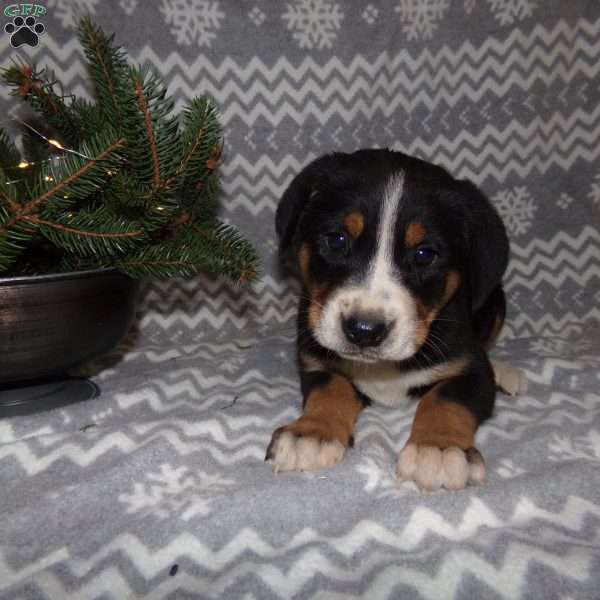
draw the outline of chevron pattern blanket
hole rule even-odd
[[[227,146],[223,169],[223,213],[259,246],[265,275],[248,293],[205,279],[146,284],[135,329],[119,349],[88,370],[103,392],[99,399],[33,416],[0,420],[0,597],[7,599],[123,598],[477,598],[588,599],[600,597],[600,3],[596,0],[333,0],[155,1],[46,0],[38,45],[13,47],[9,33],[0,32],[1,65],[22,54],[53,66],[59,78],[76,93],[86,93],[82,58],[71,28],[77,15],[87,12],[129,50],[132,59],[155,67],[180,98],[208,92],[220,105]],[[412,415],[391,415],[391,409],[376,407],[363,414],[354,447],[340,466],[324,472],[274,475],[263,459],[272,430],[300,413],[300,398],[294,363],[294,322],[297,288],[277,275],[273,215],[277,200],[294,174],[319,153],[384,145],[419,155],[477,183],[494,202],[509,229],[513,251],[505,282],[509,306],[508,322],[494,356],[523,368],[529,380],[529,393],[514,399],[499,395],[495,415],[477,434],[490,468],[486,485],[454,493],[421,494],[410,484],[400,484],[393,473],[394,460],[406,440]],[[5,95],[0,100],[6,115],[13,104]]]

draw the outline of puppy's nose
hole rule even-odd
[[[385,338],[389,332],[389,328],[385,321],[380,318],[369,316],[352,315],[342,319],[342,329],[347,339],[352,343],[362,348],[366,347],[379,345]]]

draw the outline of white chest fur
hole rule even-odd
[[[429,368],[400,372],[393,363],[384,363],[368,364],[345,361],[342,370],[349,377],[359,390],[368,396],[375,402],[390,406],[400,406],[408,403],[411,399],[408,395],[408,391],[412,388],[431,384],[444,378],[448,371],[449,363]]]

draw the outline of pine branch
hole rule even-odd
[[[100,134],[80,147],[82,153],[90,158],[85,158],[71,154],[65,155],[59,167],[54,170],[51,166],[43,170],[33,193],[37,195],[26,203],[21,214],[29,216],[40,211],[43,217],[52,218],[54,211],[61,211],[70,206],[76,198],[84,198],[102,188],[109,182],[111,173],[117,172],[122,161],[121,152],[124,146],[124,140],[109,131]]]
[[[145,237],[131,225],[117,227],[115,221],[110,222],[104,236],[96,237],[85,233],[91,233],[91,227],[85,232],[86,218],[79,215],[75,221],[72,242],[65,241],[68,225],[60,221],[65,218],[64,212],[78,199],[84,198],[105,186],[110,179],[109,172],[118,168],[122,160],[118,153],[124,144],[122,139],[114,140],[116,134],[100,134],[81,147],[90,158],[70,155],[64,157],[59,166],[54,168],[50,164],[42,169],[34,189],[33,197],[23,201],[17,200],[15,187],[7,183],[3,173],[0,182],[0,271],[6,271],[35,236],[42,232],[59,247],[69,246],[69,250],[86,254],[105,254],[107,248],[117,251],[134,247],[128,239],[134,235],[110,237],[110,233],[119,234],[136,232],[135,238]],[[87,226],[92,225],[88,219]]]
[[[138,103],[139,109],[142,114],[144,122],[146,137],[151,155],[151,163],[153,171],[153,188],[155,189],[162,185],[160,157],[159,158],[152,118],[147,102],[144,88],[141,82],[136,81],[134,85],[135,95]]]
[[[33,166],[26,161],[22,160],[20,153],[16,147],[4,131],[0,127],[0,167],[4,174],[3,179],[6,187],[0,186],[0,204],[3,201],[6,207],[14,212],[18,209],[19,205],[18,198],[23,197],[26,192],[28,184],[34,170]],[[10,184],[6,183],[10,180]]]
[[[183,154],[175,174],[176,178],[183,174],[184,178],[180,184],[183,188],[186,183],[185,178],[204,176],[214,171],[220,154],[221,140],[221,131],[218,121],[217,110],[207,98],[194,98],[189,106],[184,108],[182,120],[183,124],[181,138]]]
[[[59,161],[50,160],[52,148],[25,130],[25,156],[34,158],[37,166],[23,170],[10,185],[6,179],[21,159],[13,146],[0,129],[0,272],[13,267],[33,272],[37,263],[51,269],[88,268],[113,265],[134,276],[192,276],[203,270],[242,282],[256,278],[256,253],[237,231],[215,220],[219,182],[217,171],[223,143],[215,107],[206,99],[193,99],[180,119],[173,114],[174,102],[159,78],[147,70],[128,67],[124,52],[114,44],[114,36],[107,35],[85,18],[79,23],[79,34],[96,92],[96,104],[66,95],[51,71],[24,64],[5,70],[3,80],[14,88],[12,94],[22,98],[42,116],[36,127],[48,137],[61,140],[70,151],[62,153]]]
[[[0,227],[0,272],[6,272],[18,258],[21,254],[31,243],[35,236],[36,231],[34,226],[23,222],[19,222],[10,229],[4,231]],[[0,209],[0,218],[2,215],[2,209]]]
[[[106,127],[107,120],[102,110],[101,106],[79,98],[74,98],[70,107],[75,117],[79,134],[80,143],[88,140]],[[110,126],[114,126],[113,122],[109,121]]]
[[[17,198],[16,191],[14,184],[9,183],[4,170],[0,168],[0,235],[6,232],[11,225],[18,214],[22,207]]]
[[[172,115],[174,104],[173,100],[166,96],[166,90],[162,82],[153,73],[135,68],[130,68],[128,72],[128,90],[123,99],[124,111],[124,120],[122,124],[122,132],[127,143],[127,157],[130,163],[136,165],[134,174],[139,183],[149,188],[148,197],[155,196],[169,188],[171,178],[177,168],[177,155],[180,142],[178,131],[178,118]]]
[[[216,275],[225,275],[240,284],[245,284],[254,280],[257,276],[255,251],[249,243],[242,238],[240,234],[231,227],[214,221],[206,229],[189,224],[183,226],[177,238],[165,243],[159,243],[142,249],[138,252],[117,260],[116,267],[135,278],[146,277],[167,278],[176,276],[191,277],[203,271]]]
[[[215,199],[219,191],[219,185],[216,168],[221,154],[222,142],[222,136],[218,121],[217,111],[210,101],[204,98],[195,98],[183,112],[183,130],[181,136],[183,155],[176,172],[177,182],[177,189],[182,198],[184,206],[193,208],[199,217],[205,218],[213,214],[216,207]],[[205,196],[206,201],[201,203],[195,201],[199,195]]]
[[[75,199],[85,197],[103,186],[109,179],[108,173],[113,169],[117,169],[121,161],[118,151],[123,147],[123,139],[114,140],[114,134],[112,135],[113,141],[108,145],[102,145],[103,136],[99,136],[90,143],[81,147],[91,159],[70,155],[64,158],[59,167],[54,168],[50,165],[42,169],[34,189],[34,197],[25,201],[17,201],[18,207],[13,209],[0,227],[0,235],[4,234],[20,223],[36,224],[30,217],[37,217],[39,213],[42,218],[50,219],[69,207]],[[5,184],[2,188],[5,192],[9,188]]]
[[[17,96],[30,105],[32,109],[43,116],[49,125],[59,131],[65,145],[76,146],[80,143],[79,126],[74,114],[65,101],[66,96],[59,82],[54,78],[54,74],[47,68],[37,72],[36,67],[25,63],[20,63],[3,70],[2,77],[4,83],[13,88],[11,95]]]
[[[0,128],[0,168],[7,174],[11,176],[18,171],[18,165],[21,161],[21,157],[19,151],[2,128]]]
[[[22,138],[23,153],[26,160],[32,164],[33,168],[25,172],[27,175],[31,175],[35,171],[39,170],[37,167],[50,158],[53,153],[54,153],[52,147],[45,143],[42,143],[39,136],[28,129],[24,128]],[[33,124],[39,130],[36,123]]]
[[[5,272],[24,250],[31,241],[35,233],[35,226],[25,222],[19,222],[15,220],[15,216],[21,208],[16,197],[16,190],[14,185],[8,183],[4,173],[0,168],[0,272]]]
[[[146,186],[141,186],[129,172],[123,168],[121,172],[112,178],[110,187],[103,190],[102,199],[103,204],[111,209],[113,213],[122,215],[139,223],[142,228],[153,238],[159,235],[161,231],[173,220],[173,216],[180,210],[180,198],[171,190],[153,194]]]
[[[201,226],[195,223],[191,223],[188,230],[183,237],[184,243],[195,243],[203,248],[207,246],[210,250],[206,258],[207,262],[206,268],[215,275],[222,273],[239,283],[244,284],[255,280],[258,275],[257,266],[258,257],[254,248],[234,227],[221,223],[216,219]]]
[[[0,209],[5,210],[5,215],[0,218],[0,227],[9,220],[12,216],[17,214],[22,208],[18,201],[14,184],[8,182],[4,173],[2,172],[0,183]]]
[[[50,221],[44,220],[38,217],[31,217],[27,220],[39,226],[41,234],[57,246],[81,257],[91,257],[112,256],[134,250],[147,239],[146,234],[136,222],[126,220],[119,216],[112,214],[104,206],[91,212],[81,211],[77,214],[66,213]]]
[[[155,232],[170,222],[178,212],[181,200],[176,196],[172,177],[175,172],[180,144],[178,129],[178,118],[171,115],[174,105],[173,100],[167,97],[165,87],[156,76],[149,72],[131,67],[128,71],[129,89],[123,98],[124,112],[124,121],[121,129],[126,142],[125,154],[128,165],[136,165],[135,169],[128,171],[126,179],[123,184],[134,192],[130,195],[132,203],[141,204],[144,211],[143,226],[149,230]]]
[[[85,17],[79,22],[78,27],[79,38],[88,62],[90,74],[94,83],[94,94],[98,104],[107,119],[116,124],[121,123],[123,118],[122,109],[122,96],[127,66],[125,52],[119,47],[113,45],[115,35],[107,35],[99,28],[93,24],[89,17]]]

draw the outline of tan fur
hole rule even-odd
[[[426,229],[420,222],[415,222],[410,224],[406,230],[405,235],[405,245],[409,248],[414,248],[424,240],[426,235]]]
[[[439,396],[440,388],[445,384],[441,383],[436,386],[421,399],[417,408],[412,427],[409,443],[413,443],[419,446],[430,446],[442,449],[456,447],[466,451],[474,445],[474,437],[477,426],[476,420],[472,413],[465,407],[455,402],[444,400]]]
[[[306,401],[303,416],[289,425],[282,428],[283,432],[290,432],[298,436],[312,436],[326,441],[337,440],[345,446],[349,445],[355,423],[363,407],[354,389],[347,379],[339,375],[333,375],[330,382],[322,388],[318,388],[311,392]]]
[[[343,222],[345,227],[347,231],[353,239],[357,239],[362,233],[364,229],[364,217],[361,213],[357,212],[352,212],[345,217]]]
[[[459,288],[461,283],[460,275],[455,271],[451,271],[447,274],[446,283],[443,295],[440,302],[431,307],[426,306],[419,301],[416,302],[417,314],[419,321],[416,328],[416,340],[419,347],[424,343],[428,335],[431,325],[439,313],[451,299]]]
[[[315,328],[321,318],[323,310],[323,306],[329,293],[329,288],[314,286],[310,291],[310,298],[311,300],[308,311],[308,323],[311,329]]]
[[[460,275],[455,271],[451,271],[447,274],[445,291],[441,301],[439,309],[443,308],[450,300],[454,295],[459,288],[461,283]]]
[[[307,244],[303,244],[300,248],[298,255],[298,261],[300,272],[305,283],[308,285],[310,280],[309,273],[310,253],[310,249]]]

